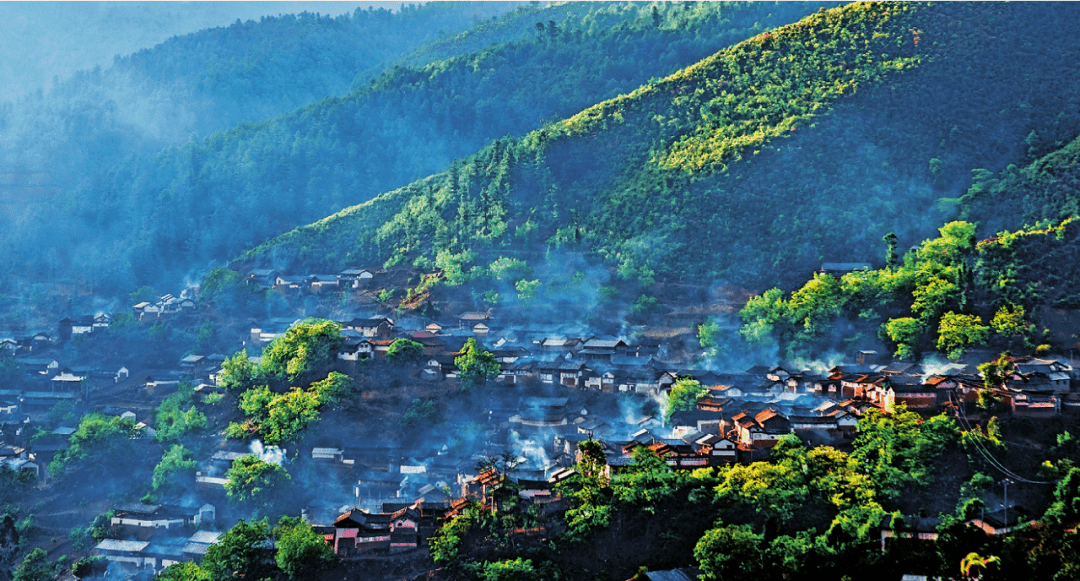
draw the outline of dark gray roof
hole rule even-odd
[[[646,572],[646,576],[649,581],[696,581],[701,572],[695,568],[681,568],[671,570]]]
[[[105,539],[93,548],[97,550],[123,552],[133,553],[142,551],[151,544],[145,541],[134,541],[111,539]]]
[[[138,514],[151,515],[157,512],[161,507],[160,505],[137,503],[125,503],[114,506],[114,509],[119,513]]]
[[[569,400],[567,397],[527,397],[522,398],[521,405],[525,407],[531,407],[536,408],[541,407],[558,408],[562,408],[566,406]]]
[[[821,270],[824,271],[844,271],[851,272],[859,270],[869,270],[873,267],[868,263],[857,263],[847,262],[843,263],[839,262],[828,262],[822,263]]]

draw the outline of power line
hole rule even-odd
[[[1055,484],[1059,480],[1045,481],[1040,481],[1028,479],[1020,476],[1016,474],[1007,468],[988,451],[977,436],[970,439],[976,449],[984,459],[994,467],[1007,476],[1021,482],[1033,484]],[[963,402],[958,402],[953,400],[953,394],[950,394],[950,402],[959,410],[958,419],[961,419],[963,426],[970,432],[974,431],[969,420],[966,415]]]
[[[1019,476],[1008,469],[990,453],[988,449],[976,438],[972,438],[971,441],[974,447],[989,464],[1007,476],[1023,482],[1038,484],[1048,484],[1052,482],[1033,481]],[[953,402],[958,404],[962,417],[958,416],[962,421],[963,426],[970,432],[975,431],[961,406],[963,402]]]

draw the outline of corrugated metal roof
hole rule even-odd
[[[221,532],[211,531],[197,531],[189,538],[190,542],[211,544],[217,541],[222,534]]]
[[[645,573],[650,581],[696,581],[698,572],[696,569],[683,568],[685,569],[678,569],[662,571],[652,571]]]
[[[96,550],[103,550],[125,552],[140,552],[149,546],[150,542],[140,541],[134,541],[111,539],[105,539],[93,548]]]
[[[182,552],[184,554],[205,555],[209,546],[208,544],[200,543],[188,543],[183,547]]]

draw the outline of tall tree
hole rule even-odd
[[[897,250],[898,239],[896,234],[891,231],[884,235],[882,239],[886,244],[887,248],[886,253],[886,268],[892,269],[898,265],[899,261]]]
[[[606,481],[605,474],[607,465],[607,461],[602,444],[598,441],[590,438],[578,443],[576,469],[585,479],[597,482],[602,485],[606,485]]]
[[[282,517],[278,524],[274,529],[277,550],[275,556],[275,560],[279,568],[290,577],[295,579],[306,573],[317,573],[331,564],[334,558],[334,551],[325,541],[322,534],[315,531],[310,524],[297,517]]]
[[[224,361],[222,365],[222,369],[218,377],[218,385],[230,392],[239,394],[254,386],[259,368],[250,360],[246,349],[242,349]]]
[[[673,414],[680,411],[689,411],[695,408],[698,400],[708,395],[708,388],[704,386],[697,380],[690,378],[679,378],[672,386],[664,404],[663,415],[665,424],[670,424]]]
[[[227,495],[230,499],[238,502],[255,504],[265,507],[270,503],[275,495],[281,495],[287,492],[287,488],[291,481],[291,476],[279,465],[263,461],[251,453],[235,460],[231,468],[226,473],[227,480],[224,486]]]
[[[249,522],[242,519],[208,548],[201,567],[210,575],[211,581],[239,581],[243,579],[263,579],[273,572],[273,554],[269,547],[272,532],[265,518]]]
[[[719,581],[734,579],[752,578],[763,569],[763,547],[764,539],[762,535],[754,533],[747,525],[729,525],[708,530],[693,549],[704,579]]]
[[[335,361],[339,347],[344,340],[340,332],[341,326],[336,322],[320,319],[307,319],[289,328],[283,336],[276,339],[264,350],[260,366],[267,375],[282,380],[297,381],[303,374],[314,373],[321,376],[327,373],[331,364]]]
[[[1046,520],[1057,523],[1067,523],[1076,521],[1080,515],[1080,469],[1071,466],[1064,478],[1059,481],[1054,491],[1054,501],[1048,508],[1045,514]]]
[[[54,563],[48,563],[47,554],[42,548],[36,548],[27,555],[19,566],[14,571],[12,577],[12,581],[50,581],[55,577],[58,566]]]
[[[501,371],[501,364],[497,361],[492,353],[481,349],[475,339],[470,337],[454,360],[457,368],[462,390],[466,390],[486,384],[488,380],[493,379],[498,376]]]

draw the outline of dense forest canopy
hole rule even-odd
[[[245,258],[288,268],[330,269],[349,264],[412,261],[464,273],[467,281],[487,274],[487,265],[502,256],[536,261],[546,250],[575,248],[603,257],[623,280],[728,280],[750,285],[797,285],[825,260],[879,262],[881,236],[892,230],[903,248],[926,238],[955,211],[957,191],[969,187],[973,168],[1000,169],[1028,155],[1027,138],[1035,127],[1044,143],[1071,140],[1080,126],[1080,102],[1063,57],[1080,49],[1068,29],[1075,16],[1070,5],[867,3],[824,10],[792,25],[763,33],[678,72],[520,137],[501,139],[439,173],[285,235],[246,254]]]
[[[382,0],[368,1],[272,1],[250,0],[242,3],[200,2],[161,4],[153,1],[135,0],[126,2],[32,3],[8,4],[4,6],[5,19],[8,24],[0,41],[0,75],[6,82],[0,89],[0,100],[13,102],[36,91],[48,92],[77,71],[109,66],[118,55],[126,55],[159,44],[177,36],[241,21],[256,20],[264,16],[312,12],[336,16],[371,6],[398,9],[403,3]]]
[[[429,23],[443,13],[471,18],[473,13],[452,3],[434,3],[398,13],[361,10],[350,17],[328,18],[308,14],[243,23],[173,40],[156,48],[119,59],[109,71],[82,74],[40,101],[30,101],[0,115],[15,130],[7,142],[18,171],[41,188],[29,192],[46,198],[9,215],[3,232],[16,243],[5,264],[8,271],[48,277],[73,276],[90,279],[97,288],[145,284],[166,275],[180,280],[265,239],[445,168],[453,159],[467,156],[499,137],[526,132],[693,63],[719,49],[772,27],[794,21],[818,7],[803,3],[659,5],[657,24],[648,5],[629,3],[577,3],[524,6],[485,23],[461,41],[470,53],[448,53],[455,44],[425,48],[419,44],[431,36]],[[64,249],[40,254],[29,250],[61,235]],[[401,65],[374,76],[399,51],[414,51]],[[49,228],[59,210],[74,226],[59,233]],[[162,145],[196,135],[188,144],[160,152]],[[132,106],[110,92],[132,89]],[[201,140],[201,132],[232,126]],[[70,272],[74,266],[89,263],[96,268]],[[314,101],[318,102],[270,118],[266,117]],[[51,158],[47,171],[35,163]]]

